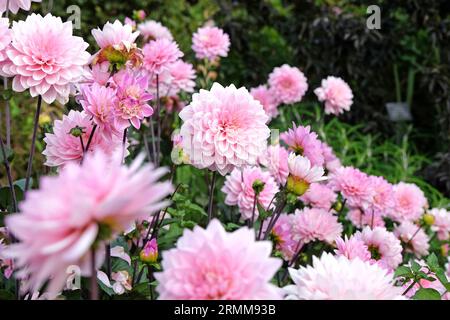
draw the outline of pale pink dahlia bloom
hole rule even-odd
[[[315,241],[324,241],[332,245],[336,238],[340,237],[343,230],[342,226],[338,221],[337,216],[333,215],[330,211],[314,208],[310,209],[305,207],[304,209],[295,211],[295,215],[292,219],[292,232],[294,240],[298,241],[300,240],[304,244]]]
[[[276,102],[275,96],[272,90],[271,90],[265,85],[261,85],[259,86],[250,90],[250,94],[257,100],[261,103],[266,113],[269,117],[269,120],[276,117],[279,113],[277,109],[278,105],[277,100]]]
[[[301,247],[301,242],[293,240],[292,228],[294,215],[290,214],[281,214],[275,224],[271,231],[271,238],[275,244],[277,250],[281,252],[283,259],[287,261],[291,261],[295,254]],[[266,220],[264,229],[267,229],[268,222],[270,221]]]
[[[427,256],[429,253],[429,237],[421,227],[417,225],[410,221],[404,221],[394,229],[394,233],[400,241],[401,240],[405,247],[405,251],[413,253],[418,257]]]
[[[271,89],[278,102],[286,104],[291,104],[295,103],[300,102],[308,89],[307,79],[304,75],[298,68],[290,66],[286,64],[280,67],[276,67],[269,76],[268,82]]]
[[[110,47],[114,47],[116,48],[124,46],[126,48],[130,48],[132,44],[134,44],[136,40],[139,35],[139,31],[133,32],[132,26],[126,24],[122,24],[119,20],[115,20],[114,23],[107,22],[103,27],[103,29],[98,28],[92,30],[92,34],[96,42],[101,49],[104,49]]]
[[[144,41],[154,40],[159,39],[166,39],[172,41],[173,37],[169,29],[161,24],[162,23],[152,20],[148,20],[138,25],[138,31],[139,29],[141,35],[144,37]]]
[[[112,161],[100,151],[91,156],[87,156],[83,164],[69,164],[56,176],[41,178],[40,189],[29,191],[25,201],[20,203],[20,213],[10,216],[6,220],[6,225],[19,242],[9,247],[8,255],[16,260],[17,266],[21,269],[19,275],[26,283],[26,289],[37,290],[49,279],[48,292],[58,292],[63,288],[67,275],[66,268],[72,265],[83,266],[90,258],[90,250],[95,242],[100,243],[108,240],[127,229],[137,221],[145,219],[168,204],[163,200],[172,190],[171,184],[157,182],[167,171],[162,168],[156,169],[150,164],[142,166],[143,156],[135,160],[130,167],[119,165],[120,161]],[[100,265],[103,255],[98,255]]]
[[[395,203],[393,187],[387,180],[382,177],[374,176],[369,176],[371,187],[373,194],[372,200],[367,208],[366,213],[371,214],[373,213],[380,216],[389,216],[394,209]]]
[[[281,140],[288,146],[290,150],[309,159],[312,164],[316,166],[323,166],[325,161],[323,156],[322,145],[316,133],[311,131],[310,126],[296,126],[293,122],[293,128],[288,130],[288,132],[285,132],[280,135]]]
[[[82,159],[84,153],[80,138],[72,134],[72,129],[76,128],[82,131],[81,139],[82,137],[84,147],[86,147],[93,128],[91,117],[86,112],[82,112],[71,110],[68,115],[63,115],[62,120],[55,120],[53,128],[53,133],[46,133],[44,140],[46,146],[42,154],[46,156],[46,160],[45,165],[50,166],[64,166],[70,163],[79,163]],[[94,134],[87,154],[99,150],[110,156],[114,154],[117,150],[122,150],[122,138],[114,135],[108,138],[98,130]]]
[[[233,206],[234,205],[238,206],[243,220],[252,219],[253,213],[253,205],[255,196],[255,192],[252,186],[256,183],[264,184],[262,190],[257,197],[257,203],[266,209],[270,209],[269,207],[275,195],[279,190],[278,186],[274,179],[269,172],[262,171],[259,167],[251,167],[253,168],[234,169],[229,176],[227,176],[222,190],[226,195],[225,204]],[[259,215],[257,206],[255,208],[255,219]]]
[[[425,209],[428,205],[427,200],[422,190],[415,184],[401,182],[396,185],[395,184],[393,188],[395,204],[395,208],[391,213],[391,218],[399,222],[406,221],[404,220],[414,221],[418,220],[423,214]]]
[[[81,94],[80,103],[87,114],[92,117],[93,122],[98,126],[100,133],[105,135],[107,139],[112,139],[113,134],[120,136],[121,132],[115,127],[115,106],[117,103],[116,91],[110,87],[102,86],[95,82],[91,85],[85,85],[81,86]]]
[[[31,7],[31,3],[34,2],[41,2],[42,0],[0,0],[0,13],[6,12],[7,10],[6,5],[7,7],[8,1],[9,1],[9,5],[8,7],[9,11],[15,14],[21,9],[27,11],[29,11]]]
[[[193,95],[192,102],[181,111],[179,115],[183,122],[180,133],[183,137],[183,149],[189,156],[193,165],[199,169],[208,168],[214,171],[218,171],[222,175],[229,173],[236,167],[240,167],[257,164],[257,160],[267,148],[267,140],[270,135],[270,131],[266,124],[268,118],[259,102],[254,99],[245,88],[237,88],[233,85],[224,87],[215,82],[210,91],[201,90]]]
[[[149,76],[129,69],[124,69],[114,75],[113,78],[114,83],[113,85],[116,89],[117,101],[114,112],[116,127],[122,129],[129,127],[131,123],[136,129],[140,129],[141,122],[144,118],[153,115],[153,108],[147,103],[154,97],[147,91],[149,84]]]
[[[433,216],[435,220],[431,228],[435,232],[437,232],[438,239],[442,240],[444,241],[449,239],[450,231],[450,212],[449,212],[445,209],[439,208],[435,208],[428,211]]]
[[[230,40],[228,35],[221,29],[217,27],[211,26],[200,27],[193,35],[192,40],[192,48],[196,55],[196,58],[201,59],[215,60],[219,57],[227,57],[230,45]]]
[[[152,75],[156,74],[157,75],[161,74],[164,70],[169,70],[171,65],[184,55],[180,50],[177,43],[167,39],[163,38],[161,39],[153,40],[144,46],[143,51],[143,65],[146,70]]]
[[[260,162],[263,166],[267,168],[272,175],[274,177],[278,184],[282,186],[286,184],[287,178],[289,174],[288,161],[288,151],[283,147],[277,144],[277,145],[268,146],[266,154],[260,157]]]
[[[402,248],[401,243],[393,233],[388,231],[382,227],[374,227],[373,229],[369,227],[365,227],[362,231],[359,231],[353,236],[365,243],[368,247],[372,259],[376,260],[379,265],[390,270],[396,269],[402,263]]]
[[[329,253],[324,253],[321,258],[313,257],[313,264],[296,270],[291,268],[289,270],[290,275],[295,284],[285,287],[287,295],[287,299],[292,300],[390,300],[402,299],[402,288],[393,286],[393,274],[375,264],[371,264],[358,259],[350,260],[343,256],[334,256]]]
[[[169,66],[169,72],[171,77],[169,90],[170,94],[177,95],[180,91],[189,92],[193,92],[195,87],[195,82],[196,74],[192,64],[185,62],[181,60],[178,60]]]
[[[353,236],[349,238],[346,235],[345,238],[336,238],[336,247],[335,254],[338,256],[345,256],[347,259],[352,260],[357,258],[363,261],[373,261],[371,258],[371,254],[369,251],[368,247],[364,242]]]
[[[163,272],[155,273],[155,277],[158,281],[159,300],[230,300],[281,299],[281,290],[269,282],[281,266],[281,260],[270,257],[272,249],[271,243],[267,241],[255,241],[255,231],[245,227],[231,233],[226,232],[219,221],[215,219],[204,229],[198,226],[194,227],[193,231],[185,229],[182,237],[178,240],[176,248],[162,252],[162,266]]]
[[[84,72],[83,67],[88,63],[90,55],[86,50],[88,44],[80,37],[73,36],[72,23],[68,22],[63,23],[61,19],[48,14],[44,17],[33,13],[24,21],[13,22],[12,30],[12,43],[6,50],[7,59],[0,64],[0,75],[13,77],[12,89],[17,92],[22,92],[29,89],[32,98],[41,95],[45,102],[51,103],[57,100],[63,104],[68,101],[72,85],[80,80]]]
[[[383,218],[381,215],[377,214],[372,214],[366,211],[362,211],[361,209],[355,208],[350,208],[349,212],[348,210],[347,216],[348,220],[350,220],[353,225],[357,227],[362,228],[365,226],[376,227],[385,227],[385,223]]]
[[[9,19],[5,18],[0,18],[0,62],[1,62],[7,59],[6,50],[11,42],[12,40],[12,33],[10,29],[9,28]]]
[[[330,76],[321,81],[321,86],[313,91],[321,102],[325,102],[325,114],[331,114],[338,115],[345,111],[349,111],[351,106],[353,103],[353,95],[352,91],[346,82],[338,77]]]
[[[110,79],[111,75],[109,68],[110,68],[110,65],[108,61],[103,61],[105,62],[95,64],[91,66],[86,66],[85,68],[85,72],[83,76],[83,79],[80,83],[90,85],[94,83],[98,83],[99,85],[106,86]]]
[[[367,209],[372,202],[374,193],[371,182],[368,175],[353,167],[341,167],[332,174],[330,178],[330,186],[336,191],[340,192],[346,200],[348,205],[355,208]]]
[[[288,167],[290,175],[297,181],[301,181],[309,185],[313,183],[320,182],[325,180],[328,178],[324,175],[324,171],[323,167],[310,165],[311,163],[308,158],[291,153],[288,157]]]
[[[331,188],[324,184],[318,183],[312,183],[309,187],[305,194],[300,197],[300,200],[304,202],[304,204],[317,208],[326,210],[330,210],[337,199],[337,195]]]
[[[337,156],[335,154],[333,150],[327,143],[323,142],[322,143],[321,142],[323,158],[324,156],[325,167],[329,173],[333,173],[342,166],[341,162]]]

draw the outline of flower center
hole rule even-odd
[[[375,260],[380,260],[382,257],[378,247],[373,245],[370,245],[368,248],[369,251],[371,255],[371,258]]]

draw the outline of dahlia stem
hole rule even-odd
[[[154,126],[153,119],[150,119],[150,126],[152,142],[152,158],[153,158],[152,162],[153,162],[155,166],[157,166],[157,162],[156,155],[157,151],[156,150],[156,139],[155,130]]]
[[[252,228],[254,224],[255,218],[256,207],[258,196],[259,195],[255,192],[254,200],[253,205],[252,214],[251,223],[250,227]]]
[[[128,128],[125,128],[123,133],[122,146],[122,155],[121,160],[122,158],[122,163],[124,162],[125,158],[125,149],[127,138]]]
[[[371,229],[373,229],[374,225],[374,210],[372,209],[371,224]]]
[[[157,98],[156,96],[157,102],[156,118],[157,124],[157,141],[156,160],[156,165],[159,166],[160,160],[160,151],[161,145],[160,147],[161,141],[161,127],[160,110],[161,106],[160,105],[159,86],[159,76],[157,73],[156,77],[156,81],[157,91],[156,89]]]
[[[11,118],[10,105],[9,100],[5,100],[5,114],[6,134],[6,144],[7,148],[11,148]],[[9,6],[10,0],[7,0],[6,5],[6,11],[5,16],[9,21]],[[3,80],[4,90],[8,90],[8,78],[3,76]]]
[[[106,273],[109,279],[111,276],[111,247],[109,243],[105,245],[105,257],[106,269]]]
[[[151,152],[150,151],[150,147],[148,141],[148,139],[145,131],[142,135],[143,139],[144,145],[147,155],[149,161],[153,163],[154,162],[152,158]]]
[[[406,244],[407,245],[409,245],[414,238],[419,232],[421,230],[421,226],[418,227],[418,228],[408,241]]]
[[[213,216],[213,204],[214,192],[216,180],[217,171],[213,171],[212,178],[210,186],[209,198],[208,211],[208,225],[211,220]]]
[[[99,300],[99,293],[97,281],[96,259],[96,253],[94,248],[92,248],[91,253],[91,268],[90,287],[90,300]]]
[[[32,171],[33,159],[35,151],[35,147],[37,135],[37,131],[39,123],[39,118],[41,110],[42,102],[42,98],[39,94],[38,98],[37,107],[34,120],[34,124],[33,133],[30,151],[27,168],[25,187],[24,191],[27,192],[29,188]]]
[[[95,133],[97,128],[97,124],[94,124],[94,125],[91,132],[89,137],[88,140],[85,150],[85,153],[88,152],[89,149],[93,139],[93,137]]]
[[[152,266],[148,265],[147,266],[147,271],[148,285],[150,293],[150,299],[153,300],[154,300],[154,296],[152,284],[151,284],[153,280],[153,271]]]
[[[264,237],[264,240],[267,240],[268,236],[269,236],[270,232],[275,225],[280,216],[282,211],[286,205],[287,202],[285,197],[282,199],[281,199],[274,211],[273,215],[266,230]]]

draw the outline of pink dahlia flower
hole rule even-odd
[[[171,33],[168,28],[164,26],[159,22],[152,20],[148,20],[138,25],[138,29],[146,42],[150,41],[151,40],[162,39],[166,39],[172,41],[173,37]]]
[[[272,91],[278,102],[286,104],[291,104],[295,103],[300,102],[308,89],[307,79],[304,75],[298,68],[290,66],[286,64],[280,67],[276,67],[269,76],[268,82]]]
[[[344,239],[340,238],[336,239],[336,248],[335,252],[337,256],[345,256],[347,259],[352,260],[358,258],[363,261],[371,261],[371,253],[370,253],[367,245],[362,241],[353,236],[348,239],[346,235]]]
[[[92,34],[99,47],[103,49],[110,47],[114,47],[116,48],[124,46],[126,48],[130,48],[132,44],[134,44],[136,40],[139,35],[139,31],[133,32],[132,26],[126,24],[122,24],[119,20],[115,20],[114,23],[107,22],[103,27],[103,29],[99,29],[99,28],[92,30]]]
[[[45,102],[52,103],[56,100],[64,104],[68,101],[71,90],[71,85],[79,81],[84,73],[83,67],[88,63],[90,56],[86,49],[88,45],[82,38],[73,36],[72,23],[68,22],[63,23],[61,19],[48,14],[44,17],[33,13],[24,21],[13,22],[12,30],[12,43],[6,50],[7,60],[0,64],[0,75],[14,77],[12,85],[13,91],[22,92],[29,89],[32,98],[41,95]]]
[[[300,197],[300,200],[304,202],[304,204],[317,208],[326,210],[330,210],[337,199],[337,194],[330,188],[326,185],[319,183],[312,183],[304,195]]]
[[[337,217],[330,212],[322,209],[312,208],[313,209],[306,208],[302,210],[296,210],[293,222],[292,231],[294,240],[298,241],[301,240],[303,244],[315,241],[323,241],[332,244],[341,234],[343,230],[342,226],[338,221]]]
[[[330,182],[330,186],[336,191],[340,192],[346,200],[348,205],[352,207],[366,209],[372,202],[374,193],[371,182],[368,175],[353,167],[340,167],[335,173],[331,175]]]
[[[278,105],[277,101],[276,101],[274,93],[265,85],[261,85],[259,86],[250,90],[250,94],[257,100],[261,103],[265,111],[269,118],[269,120],[275,118],[278,114],[279,113],[277,109]]]
[[[326,180],[328,178],[324,174],[324,169],[319,166],[312,166],[308,158],[291,153],[288,157],[288,167],[290,175],[296,180],[300,180],[309,185]]]
[[[2,62],[7,59],[6,50],[10,44],[12,40],[12,33],[10,29],[9,28],[9,19],[5,18],[0,18],[0,62]]]
[[[7,11],[6,7],[8,2],[9,1],[9,5],[8,7],[9,11],[15,14],[21,9],[27,11],[29,11],[31,7],[31,3],[34,2],[41,2],[41,0],[4,0],[0,0],[0,13],[3,13]]]
[[[243,220],[252,219],[253,213],[253,207],[255,196],[254,187],[255,183],[262,184],[263,188],[257,197],[257,201],[263,208],[268,209],[275,195],[279,190],[278,186],[274,179],[269,172],[264,172],[258,167],[251,168],[234,169],[229,176],[227,176],[222,190],[226,195],[225,204],[233,206],[234,205],[238,206]],[[258,216],[258,208],[255,206],[255,221]]]
[[[90,67],[85,67],[85,72],[83,78],[84,78],[82,82],[84,84],[88,84],[90,85],[94,83],[97,83],[102,86],[106,86],[110,79],[111,75],[110,70],[109,72],[110,65],[108,61],[103,61],[105,62],[95,64]]]
[[[395,207],[391,214],[391,218],[399,222],[406,221],[404,220],[414,221],[418,220],[423,214],[425,209],[428,205],[428,203],[423,192],[417,185],[413,184],[400,182],[398,185],[394,185],[393,189],[394,193]]]
[[[373,198],[366,211],[369,214],[373,213],[380,216],[388,216],[394,210],[395,204],[394,194],[392,185],[382,177],[373,176],[369,176],[371,187],[373,194]]]
[[[178,60],[171,65],[170,66],[169,71],[171,78],[170,83],[170,87],[169,89],[171,94],[176,95],[181,91],[188,92],[193,92],[195,87],[195,80],[196,76],[195,71],[192,64],[185,62],[181,60]]]
[[[322,143],[321,142],[323,158],[324,156],[325,167],[329,173],[333,173],[342,166],[341,162],[337,156],[335,154],[333,150],[327,143],[323,142]]]
[[[434,208],[429,211],[430,214],[433,215],[435,221],[434,222],[431,228],[435,232],[437,232],[438,239],[442,240],[443,241],[448,240],[450,237],[450,212],[444,209],[440,208]]]
[[[276,249],[280,251],[284,260],[291,261],[298,250],[300,250],[299,241],[295,241],[293,238],[292,229],[294,215],[281,214],[271,231],[271,237],[274,242],[276,246]],[[269,221],[265,220],[265,224],[268,225]],[[265,226],[264,230],[268,229]]]
[[[143,156],[135,160],[130,167],[122,166],[119,161],[111,162],[109,157],[98,151],[92,156],[87,157],[81,166],[77,164],[69,164],[56,176],[41,178],[40,189],[29,191],[25,200],[20,205],[20,213],[10,216],[6,220],[7,226],[19,242],[9,247],[8,253],[16,262],[20,271],[19,275],[27,283],[26,288],[37,290],[49,279],[48,292],[57,292],[63,288],[67,276],[66,268],[72,265],[84,265],[90,256],[89,251],[95,243],[106,241],[127,229],[137,221],[145,219],[168,204],[163,200],[172,190],[171,183],[159,183],[158,181],[167,171],[162,168],[156,169],[150,164],[142,166]]]
[[[86,112],[82,112],[71,110],[68,115],[63,115],[63,120],[55,120],[53,128],[53,133],[46,133],[44,140],[46,147],[42,153],[46,156],[46,160],[45,165],[50,166],[64,166],[70,163],[79,163],[82,159],[84,154],[83,147],[87,147],[89,138],[93,129],[91,118]],[[114,135],[109,139],[104,136],[99,129],[94,134],[88,152],[89,153],[99,150],[103,151],[106,155],[111,155],[116,151],[122,149],[122,139]],[[76,131],[80,132],[82,136],[77,136]],[[84,142],[82,147],[81,138]]]
[[[348,85],[345,81],[338,77],[329,76],[321,81],[321,86],[313,91],[321,102],[325,102],[325,114],[331,114],[338,115],[345,111],[349,111],[351,106],[353,103],[353,95],[352,91]]]
[[[285,132],[280,135],[281,140],[286,143],[290,150],[309,159],[312,165],[319,166],[324,166],[324,158],[322,148],[322,144],[318,138],[317,134],[311,131],[310,126],[301,126],[297,127],[293,122],[293,128],[288,130],[288,132]]]
[[[368,211],[363,211],[357,208],[350,208],[349,212],[347,213],[347,217],[351,222],[354,226],[361,228],[365,226],[376,227],[385,227],[385,223],[382,216]]]
[[[144,75],[129,69],[124,69],[113,76],[114,86],[117,91],[117,101],[114,114],[115,114],[116,127],[123,129],[129,127],[130,123],[137,129],[140,129],[141,121],[146,117],[153,115],[153,108],[148,103],[153,97],[147,90],[149,83],[149,76],[144,74]]]
[[[181,111],[179,115],[183,122],[180,132],[183,137],[183,147],[194,166],[201,169],[208,168],[223,175],[231,172],[234,168],[257,164],[257,160],[267,148],[267,140],[270,135],[270,131],[266,124],[268,118],[259,102],[254,99],[245,88],[238,89],[233,85],[224,87],[215,82],[210,91],[201,90],[193,95],[192,102]]]
[[[272,145],[267,148],[266,154],[260,157],[260,162],[263,166],[267,168],[279,185],[283,186],[286,184],[287,178],[289,174],[288,161],[288,151],[283,147],[279,145]]]
[[[180,51],[176,42],[163,38],[161,39],[153,40],[144,46],[143,51],[144,58],[143,59],[143,65],[146,70],[152,75],[156,74],[157,75],[161,74],[164,71],[170,69],[171,64],[175,63],[177,60],[183,56],[183,53]]]
[[[201,59],[215,60],[219,57],[227,57],[230,45],[230,40],[228,34],[224,33],[222,29],[216,27],[210,26],[206,26],[201,28],[200,28],[193,34],[192,43],[192,48],[196,55],[196,58]]]
[[[313,257],[313,264],[296,270],[291,268],[289,270],[290,275],[295,284],[285,287],[285,290],[288,295],[286,299],[293,300],[393,300],[402,299],[402,288],[393,286],[393,274],[375,264],[371,264],[358,259],[350,260],[343,256],[334,256],[329,253],[323,253],[321,258]]]
[[[400,241],[401,240],[405,247],[405,251],[413,253],[418,257],[427,256],[429,253],[429,237],[421,227],[417,225],[410,221],[404,221],[399,225],[395,228],[394,233]]]
[[[178,240],[176,248],[162,252],[162,266],[163,272],[155,273],[155,277],[158,281],[159,300],[230,300],[281,299],[281,290],[269,282],[281,266],[281,260],[270,257],[272,249],[270,242],[266,241],[255,241],[254,231],[245,227],[231,233],[227,233],[218,220],[212,220],[206,229],[196,226],[193,231],[185,229],[182,237]]]
[[[401,243],[394,234],[381,227],[375,227],[372,229],[369,227],[365,227],[362,231],[358,231],[354,236],[366,244],[371,254],[371,258],[377,261],[379,265],[390,270],[396,269],[402,263],[402,248]]]
[[[94,123],[98,125],[99,131],[106,136],[107,139],[112,139],[114,135],[120,136],[121,134],[115,125],[115,119],[114,115],[115,105],[117,104],[116,91],[109,87],[102,86],[97,83],[94,83],[90,86],[84,84],[81,88],[82,97],[79,101],[87,115],[91,116]]]

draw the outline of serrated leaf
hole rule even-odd
[[[395,271],[394,276],[395,278],[400,277],[410,277],[412,276],[412,272],[411,272],[410,268],[409,268],[405,266],[399,266]]]
[[[412,261],[411,263],[411,267],[412,271],[416,273],[420,271],[421,267],[422,266],[415,261]]]
[[[427,263],[431,270],[434,271],[438,268],[439,268],[439,262],[437,256],[433,253],[429,255],[427,259]]]
[[[414,300],[441,300],[441,296],[439,292],[437,290],[430,288],[422,288],[418,290],[413,297]]]

